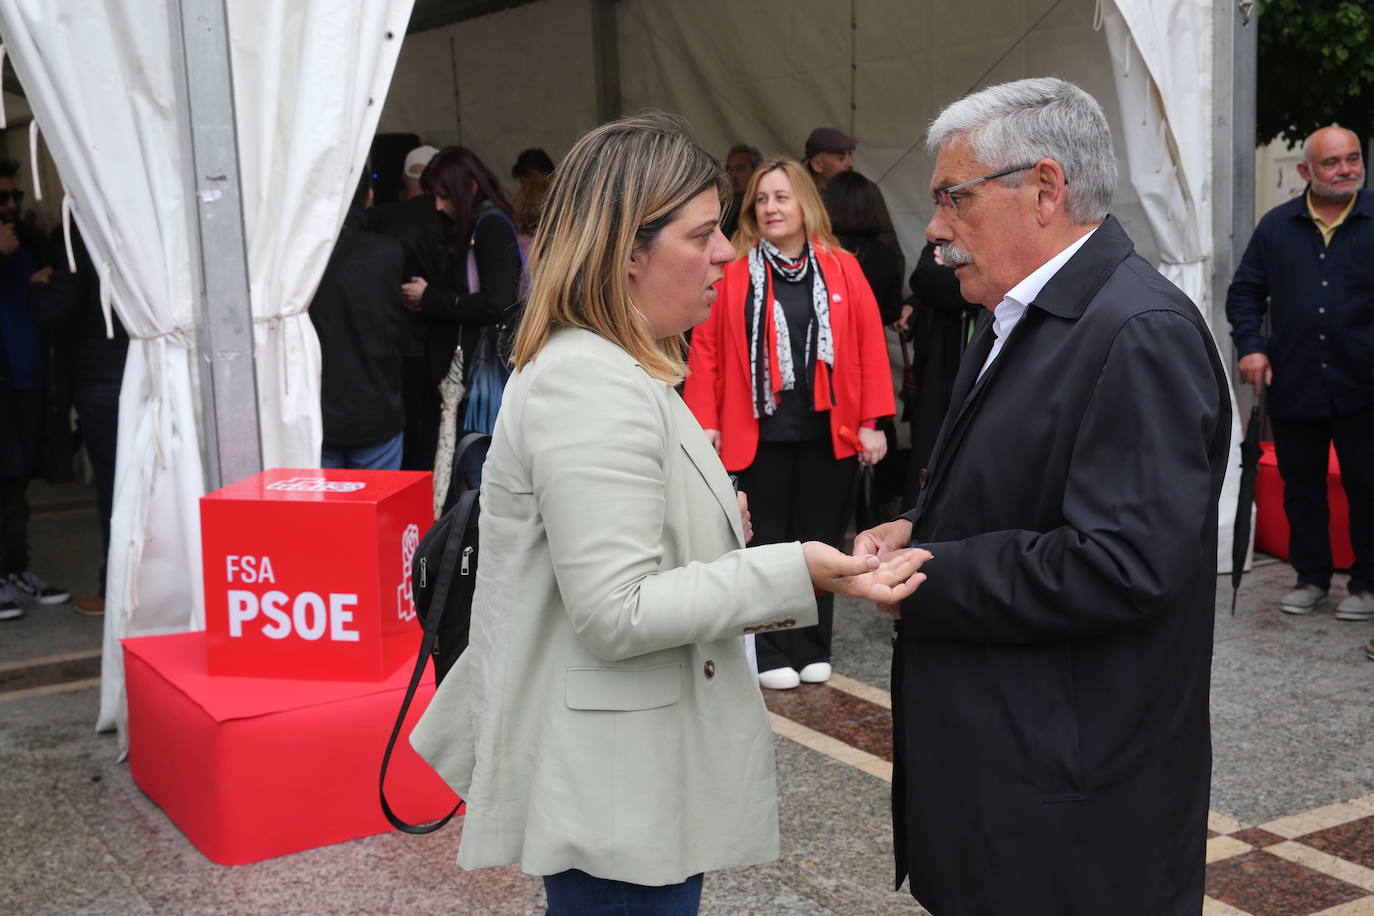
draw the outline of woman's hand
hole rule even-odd
[[[895,605],[915,591],[927,577],[918,570],[932,555],[922,548],[904,548],[891,551],[881,560],[876,556],[846,556],[840,551],[822,542],[807,541],[802,546],[814,587],[842,595],[873,601],[882,605]]]
[[[904,303],[898,318],[890,324],[891,328],[901,334],[906,335],[909,331],[909,322],[914,310],[912,306]]]
[[[718,455],[721,453],[721,431],[714,429],[703,429],[706,437],[713,447]]]
[[[860,427],[858,431],[858,436],[861,447],[860,460],[864,464],[873,465],[879,462],[886,455],[888,444],[886,435],[882,430]]]
[[[741,513],[744,536],[744,541],[747,545],[753,538],[753,532],[751,516],[748,506],[747,494],[739,490],[736,495]]]
[[[410,281],[402,285],[402,289],[404,304],[407,309],[417,313],[421,311],[421,301],[428,284],[423,277],[411,277]]]

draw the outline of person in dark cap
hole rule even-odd
[[[546,180],[552,176],[554,169],[554,164],[548,154],[541,148],[528,148],[519,154],[511,172],[513,178],[520,181],[535,177]]]
[[[816,127],[809,135],[805,144],[803,163],[820,191],[825,192],[832,178],[843,172],[852,171],[854,167],[853,153],[858,142],[854,137],[835,127]],[[878,210],[879,240],[900,253],[901,249],[885,201],[879,191]],[[904,272],[904,262],[899,265],[899,274]]]

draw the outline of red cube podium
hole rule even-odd
[[[1283,483],[1279,474],[1273,442],[1261,442],[1262,451],[1256,479],[1256,518],[1255,549],[1289,560],[1290,531],[1283,505]],[[1354,553],[1349,532],[1349,505],[1341,480],[1339,462],[1333,445],[1330,451],[1327,480],[1330,517],[1329,534],[1331,541],[1333,568],[1348,569],[1354,564]]]
[[[242,677],[213,677],[206,670],[205,632],[123,639],[128,705],[129,758],[132,778],[201,852],[217,864],[238,865],[392,830],[378,803],[378,777],[382,756],[412,670],[405,666],[384,682],[324,682]],[[387,782],[388,799],[398,815],[414,823],[434,819],[450,811],[459,800],[409,745],[408,734],[434,693],[431,668],[422,681],[393,754]]]
[[[218,675],[380,682],[416,655],[419,631],[410,583],[410,565],[421,536],[433,523],[432,474],[425,472],[318,469],[270,469],[208,494],[200,500],[209,673]]]

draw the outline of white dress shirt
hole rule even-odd
[[[994,310],[993,330],[995,338],[992,348],[979,373],[979,379],[1001,351],[1004,341],[1024,315],[1029,304],[1033,302],[1050,280],[1085,243],[1097,229],[1093,229],[1071,244],[1034,271],[1010,290]]]

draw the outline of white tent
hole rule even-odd
[[[6,0],[0,4],[0,32],[70,198],[70,206],[99,270],[103,290],[132,338],[121,396],[115,502],[109,570],[100,728],[122,725],[124,713],[121,637],[203,628],[198,499],[205,492],[196,369],[191,190],[196,186],[187,152],[189,127],[179,70],[188,64],[174,35],[168,5],[100,0]],[[317,467],[320,442],[318,342],[304,313],[324,267],[369,147],[413,0],[241,0],[227,5],[252,305],[264,461],[269,466]]]
[[[979,86],[1028,75],[1057,74],[1088,88],[1106,107],[1126,165],[1113,209],[1146,257],[1153,259],[1210,314],[1213,265],[1209,184],[1213,159],[1212,0],[969,0],[955,8],[922,0],[701,0],[691,5],[648,0],[542,0],[408,36],[399,48],[413,0],[235,0],[228,8],[263,449],[266,466],[314,466],[320,439],[318,345],[303,313],[321,273],[373,129],[419,133],[428,143],[470,145],[500,174],[525,146],[543,146],[556,158],[598,118],[607,85],[623,112],[652,106],[686,114],[704,145],[721,152],[737,141],[796,155],[809,128],[829,123],[858,136],[857,166],[882,187],[909,262],[918,253],[929,206],[925,188],[931,165],[920,146],[924,127],[943,104]],[[123,394],[100,726],[119,724],[124,702],[118,638],[203,627],[198,506],[206,475],[197,398],[190,163],[185,152],[185,99],[178,94],[179,58],[165,6],[122,0],[0,0],[0,30],[112,303],[132,338]],[[1222,556],[1228,558],[1234,487],[1223,498]]]
[[[811,0],[700,0],[691,4],[619,0],[615,41],[622,112],[654,107],[686,115],[699,141],[722,156],[735,142],[800,157],[805,136],[813,126],[839,126],[859,139],[855,167],[881,186],[909,264],[919,255],[929,214],[928,181],[932,165],[922,145],[924,128],[944,105],[978,87],[1027,76],[1052,74],[1072,80],[1093,94],[1108,113],[1123,166],[1112,209],[1144,255],[1185,291],[1210,320],[1225,362],[1230,363],[1227,328],[1217,326],[1212,298],[1213,0],[969,0],[956,6],[909,0],[856,0],[851,4]],[[540,0],[501,12],[414,34],[403,49],[379,129],[419,134],[427,143],[469,145],[500,176],[523,148],[542,145],[556,160],[597,117],[596,5],[581,0]],[[1233,459],[1222,501],[1219,552],[1220,572],[1229,571],[1239,462],[1239,420],[1233,418]]]

